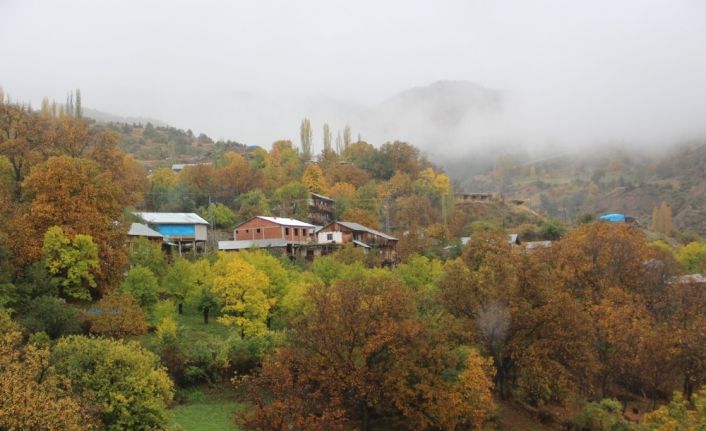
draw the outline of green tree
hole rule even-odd
[[[233,211],[225,205],[220,203],[214,203],[205,208],[203,207],[198,209],[197,212],[206,220],[215,224],[215,227],[222,228],[232,228],[235,223],[235,215]]]
[[[63,299],[47,296],[43,296],[38,298],[33,299],[29,305],[29,309],[25,312],[22,320],[25,326],[31,332],[44,332],[52,339],[56,339],[67,334],[81,333],[81,325],[79,313],[76,309],[67,304]]]
[[[165,292],[174,299],[177,305],[179,314],[183,313],[183,305],[189,295],[193,292],[195,285],[194,275],[192,269],[191,263],[185,259],[180,259],[175,260],[169,267],[162,281],[162,284]]]
[[[138,343],[80,336],[70,336],[59,341],[53,351],[50,359],[58,373],[71,380],[73,391],[81,397],[96,402],[104,430],[148,430],[161,429],[166,425],[168,417],[167,405],[173,397],[174,392],[173,385],[157,356],[141,347]]]
[[[158,299],[159,286],[157,278],[154,275],[147,267],[137,266],[130,270],[120,286],[121,290],[132,295],[139,304],[143,307],[153,305]]]
[[[676,251],[676,257],[678,261],[685,270],[691,273],[698,273],[703,271],[706,264],[706,243],[696,242],[692,242]]]
[[[89,235],[78,234],[72,239],[67,238],[60,227],[55,226],[48,229],[45,234],[42,251],[46,267],[58,287],[60,296],[87,300],[91,298],[91,289],[96,289],[96,282],[93,275],[99,267],[98,248]]]
[[[132,243],[132,249],[129,260],[131,267],[141,266],[150,269],[155,276],[159,278],[163,276],[166,268],[166,264],[163,253],[161,249],[161,245],[145,238],[140,237]]]

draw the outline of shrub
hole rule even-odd
[[[56,339],[64,335],[81,333],[81,328],[80,313],[73,307],[67,304],[63,299],[55,297],[43,296],[33,300],[25,314],[23,321],[24,325],[31,333],[38,332],[44,332],[52,339]]]

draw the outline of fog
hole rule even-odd
[[[540,153],[593,149],[597,145],[621,145],[643,149],[657,149],[681,140],[706,136],[706,3],[702,1],[456,1],[270,1],[244,2],[16,1],[0,0],[0,84],[12,98],[38,105],[43,96],[63,101],[68,91],[80,87],[85,106],[118,115],[152,117],[175,126],[214,137],[265,146],[280,138],[298,143],[298,124],[303,117],[310,117],[315,127],[314,145],[321,149],[321,125],[330,123],[334,133],[346,125],[375,145],[400,138],[423,148],[433,158],[519,149]]]

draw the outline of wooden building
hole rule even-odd
[[[311,224],[322,226],[334,221],[335,209],[335,201],[327,196],[311,192],[309,202],[309,212],[308,219]]]
[[[490,203],[493,199],[493,193],[454,193],[454,204],[479,203]]]
[[[396,247],[398,239],[387,234],[354,222],[348,222],[336,221],[328,224],[318,231],[318,244],[343,244],[352,243],[357,247],[363,247],[365,250],[376,249],[380,251],[382,259],[385,264],[394,264],[397,259]]]
[[[128,232],[128,236],[131,242],[139,238],[144,238],[155,242],[162,243],[164,236],[160,233],[152,229],[148,226],[144,224],[140,223],[132,223],[130,228]]]

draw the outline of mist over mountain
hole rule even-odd
[[[95,120],[100,123],[116,123],[139,124],[145,124],[150,123],[155,126],[167,126],[165,122],[153,118],[134,116],[121,116],[112,114],[89,108],[83,108],[83,115],[88,118]]]

